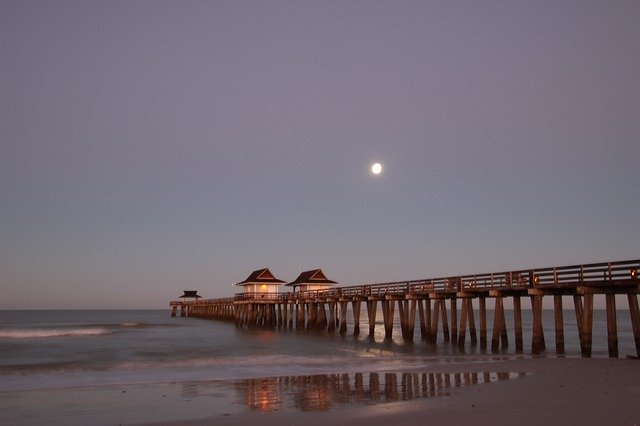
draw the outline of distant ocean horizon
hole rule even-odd
[[[509,336],[509,347],[498,355],[469,343],[468,335],[463,349],[454,344],[442,342],[441,329],[437,345],[422,341],[417,324],[413,343],[404,343],[397,320],[393,340],[385,340],[381,312],[376,321],[376,335],[372,340],[365,332],[353,337],[351,323],[346,335],[279,329],[237,329],[233,323],[180,317],[171,318],[168,309],[158,310],[0,310],[0,390],[7,391],[68,387],[188,381],[231,380],[299,375],[333,374],[417,370],[427,370],[434,365],[490,359],[494,357],[530,356],[531,330],[531,315],[529,310],[523,310],[524,354],[516,354],[513,332],[513,313],[508,309],[506,317]],[[621,357],[636,353],[628,310],[617,310],[619,350]],[[594,310],[593,357],[607,357],[606,315],[604,310]],[[580,357],[580,350],[573,310],[568,309],[564,311],[566,357]],[[543,356],[555,356],[553,311],[545,310],[543,321],[547,351]],[[493,312],[487,312],[489,348]],[[361,317],[361,330],[368,330],[366,315]]]

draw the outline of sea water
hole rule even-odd
[[[403,342],[396,317],[393,339],[385,341],[381,313],[376,321],[376,336],[368,337],[366,315],[361,316],[361,336],[353,336],[351,322],[346,335],[280,329],[254,329],[238,328],[228,322],[181,317],[171,318],[167,310],[76,311],[45,311],[0,311],[0,390],[6,391],[104,385],[232,380],[272,377],[283,377],[418,370],[426,371],[430,366],[446,363],[486,361],[496,357],[516,357],[513,329],[513,311],[505,311],[510,345],[498,355],[490,353],[492,311],[488,311],[488,350],[470,343],[467,335],[465,347],[443,342],[440,328],[437,345],[422,341],[417,323],[413,343]],[[593,335],[593,357],[607,357],[606,312],[595,310],[594,314]],[[617,311],[620,355],[636,354],[628,310]],[[581,356],[573,311],[567,310],[564,314],[566,356]],[[554,311],[543,311],[544,327],[547,350],[545,356],[554,356]],[[523,310],[524,356],[531,351],[531,312]],[[479,319],[475,313],[479,337]]]

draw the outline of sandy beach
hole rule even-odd
[[[384,388],[378,401],[356,396],[342,398],[327,396],[319,406],[317,396],[299,393],[292,398],[280,393],[260,401],[260,391],[268,391],[265,380],[236,382],[230,381],[203,381],[51,389],[0,393],[3,407],[0,424],[24,425],[47,424],[138,424],[159,425],[202,424],[230,425],[258,423],[262,425],[329,424],[370,425],[436,423],[442,425],[472,421],[476,424],[582,424],[586,425],[611,424],[629,425],[640,424],[640,411],[636,404],[640,396],[640,361],[627,359],[536,358],[526,357],[480,357],[472,361],[452,362],[429,368],[429,377],[444,381],[435,393],[420,395],[416,382],[416,395],[406,394],[406,383],[398,384],[401,394],[396,402],[384,397]],[[400,377],[428,377],[423,370]],[[495,379],[501,371],[501,379],[512,373],[507,380]],[[296,404],[287,404],[287,397]]]

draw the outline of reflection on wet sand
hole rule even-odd
[[[512,379],[524,376],[527,373],[499,372],[449,373],[377,373],[368,373],[296,376],[290,376],[241,380],[234,384],[238,395],[249,408],[264,411],[276,411],[287,408],[303,411],[326,411],[334,405],[362,405],[415,399],[448,395],[448,389]]]

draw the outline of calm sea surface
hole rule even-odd
[[[383,340],[382,318],[378,318],[375,339],[366,337],[368,327],[365,314],[361,319],[362,336],[298,332],[294,330],[257,330],[237,329],[232,323],[185,318],[171,318],[168,310],[148,311],[94,311],[0,311],[0,390],[6,391],[94,385],[248,379],[252,378],[425,369],[434,364],[474,361],[494,356],[469,343],[463,348],[441,342],[441,329],[438,345],[422,342],[418,325],[413,345],[402,342],[398,320],[393,341]],[[594,311],[593,357],[607,357],[606,319],[604,311]],[[618,333],[621,358],[635,352],[628,311],[618,311]],[[564,312],[566,356],[579,356],[579,347],[573,311]],[[553,311],[545,311],[543,315],[548,357],[554,355]],[[523,311],[525,354],[530,352],[531,315],[529,311]],[[512,311],[506,311],[510,347],[501,355],[515,355]],[[492,312],[488,312],[490,340]]]

